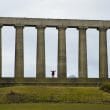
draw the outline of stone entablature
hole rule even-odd
[[[0,17],[0,24],[2,25],[11,26],[9,25],[13,26],[17,25],[28,26],[40,26],[42,25],[46,27],[53,27],[62,26],[70,28],[73,27],[71,28],[75,27],[75,28],[83,26],[89,28],[96,28],[101,27],[110,28],[110,21],[104,20],[84,20],[68,19],[51,19],[35,18],[18,18],[4,17]]]

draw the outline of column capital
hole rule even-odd
[[[38,25],[34,28],[39,29],[45,29],[47,27],[44,25]]]
[[[89,28],[86,26],[78,26],[77,29],[80,30],[87,30]]]
[[[56,27],[56,29],[61,30],[66,30],[67,26],[60,25]]]
[[[101,31],[105,31],[109,28],[105,27],[98,27],[97,30]]]
[[[18,28],[24,28],[24,25],[18,24],[17,24],[13,27]]]

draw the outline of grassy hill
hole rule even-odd
[[[26,104],[0,104],[0,110],[110,110],[110,105],[108,104],[72,104],[68,103],[70,104],[61,103],[59,103],[61,104],[57,103],[52,104],[54,103],[49,104],[51,103],[42,103],[32,104],[28,103]]]
[[[65,103],[102,103],[110,103],[110,94],[101,90],[97,87],[73,87],[55,86],[23,86],[14,86],[12,87],[6,87],[0,88],[0,102],[1,104],[5,103],[35,103],[46,102]]]

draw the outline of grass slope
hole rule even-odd
[[[43,104],[40,103],[36,104],[4,104],[0,105],[0,110],[110,110],[110,105],[98,104]]]
[[[8,87],[0,88],[0,103],[30,103],[47,102],[51,102],[72,103],[110,103],[110,94],[106,92],[101,91],[98,87],[61,87],[43,86],[14,86],[12,87]]]

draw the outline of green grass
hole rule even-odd
[[[110,105],[98,104],[43,104],[40,103],[36,104],[1,104],[0,106],[0,110],[110,110]]]
[[[97,87],[63,87],[59,86],[54,87],[50,86],[14,86],[12,87],[8,87],[0,88],[0,102],[1,104],[12,103],[36,103],[47,102],[64,103],[95,103],[93,104],[102,103],[100,104],[106,103],[110,103],[110,93],[105,92],[101,90]]]

